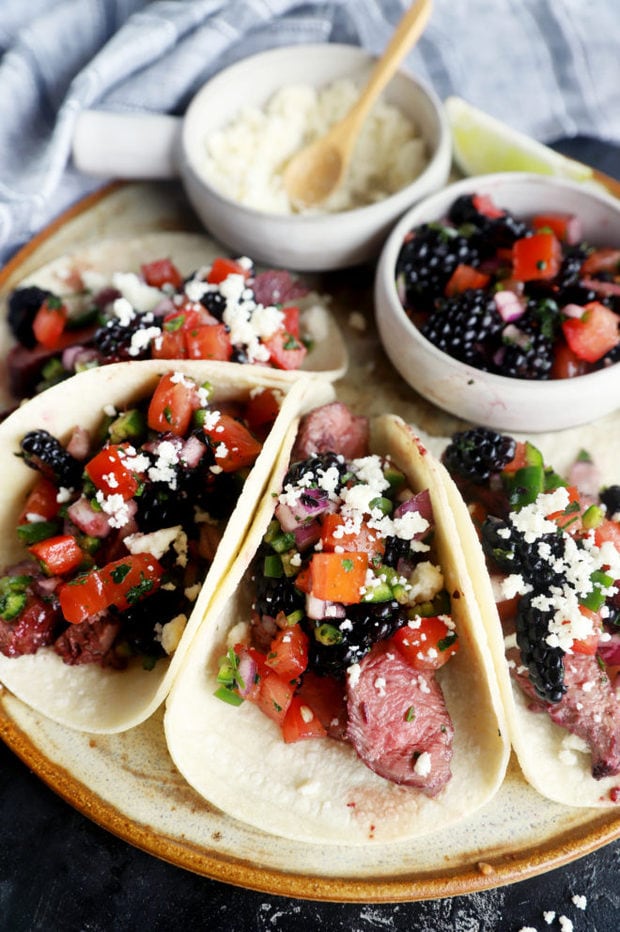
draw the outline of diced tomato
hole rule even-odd
[[[178,291],[183,284],[183,277],[172,261],[168,258],[163,258],[141,265],[141,272],[147,284],[154,287],[159,288],[167,284],[171,285]]]
[[[263,446],[242,423],[229,415],[221,413],[219,418],[213,426],[204,426],[204,433],[209,439],[214,450],[216,464],[225,472],[231,472],[253,465]]]
[[[604,542],[612,542],[620,553],[620,524],[606,517],[594,530],[594,538],[596,545],[600,547]]]
[[[364,585],[369,561],[367,553],[347,552],[339,553],[314,553],[311,560],[312,586],[312,594],[319,599],[347,604],[355,604],[361,602],[361,590]]]
[[[56,349],[63,334],[68,316],[67,308],[61,300],[54,296],[49,296],[43,302],[36,314],[32,324],[34,336],[38,343],[49,349]]]
[[[27,498],[21,513],[17,521],[17,525],[25,524],[33,520],[49,520],[57,516],[60,506],[57,498],[58,490],[55,484],[44,476],[40,476],[31,490]]]
[[[246,279],[250,272],[239,263],[231,259],[221,257],[217,257],[213,262],[207,276],[207,282],[211,284],[219,284],[223,281],[230,275],[241,275]]]
[[[277,331],[271,336],[263,340],[264,345],[270,354],[270,362],[276,368],[287,370],[292,370],[300,368],[307,353],[307,347],[293,334],[283,329]]]
[[[139,486],[139,482],[135,475],[124,463],[122,457],[123,446],[111,444],[98,452],[85,466],[85,470],[94,485],[106,495],[121,495],[124,500],[128,500],[134,497]]]
[[[300,696],[294,695],[282,722],[282,735],[285,743],[293,743],[300,740],[325,737],[327,733],[317,714],[313,710]]]
[[[322,548],[324,552],[332,552],[339,548],[348,551],[362,552],[372,555],[385,553],[385,540],[376,529],[371,528],[363,521],[358,532],[344,532],[345,522],[341,515],[329,513],[324,516],[321,526],[321,534]]]
[[[295,685],[289,682],[267,667],[260,677],[258,694],[254,700],[264,714],[281,726],[285,718],[288,709],[293,699],[295,689]]]
[[[45,573],[51,576],[65,575],[78,569],[85,559],[85,555],[73,535],[64,534],[51,537],[31,545],[28,549],[39,562]]]
[[[585,277],[604,272],[620,275],[620,249],[614,248],[600,248],[593,251],[584,261],[581,266],[581,274]]]
[[[185,334],[182,330],[170,331],[163,330],[151,343],[151,352],[152,358],[159,359],[175,359],[186,358],[187,354],[185,339]]]
[[[215,324],[219,321],[204,307],[200,303],[184,300],[181,304],[175,306],[175,310],[165,315],[162,328],[163,332],[175,332],[180,330],[185,331],[207,324]]]
[[[306,669],[308,662],[308,637],[298,623],[281,629],[272,641],[266,659],[266,664],[283,678],[291,680],[298,678]]]
[[[535,230],[541,231],[550,230],[556,237],[559,241],[571,244],[576,242],[580,239],[579,232],[580,224],[578,218],[573,214],[550,212],[534,216],[532,220],[532,225]]]
[[[233,349],[227,327],[223,323],[201,325],[184,331],[187,358],[194,359],[211,359],[223,361],[229,361],[232,356]]]
[[[582,639],[574,640],[571,646],[572,652],[589,655],[595,655],[597,651],[600,638],[601,626],[601,621],[599,613],[593,611],[584,606],[580,606],[580,611],[582,615],[589,618],[592,622],[593,630],[592,634]]]
[[[298,688],[297,694],[314,712],[318,717],[325,730],[331,733],[343,733],[346,727],[347,718],[346,699],[346,688],[343,682],[330,676],[322,676],[316,673],[312,669],[308,669],[304,674],[301,684]]]
[[[286,332],[298,339],[300,338],[300,314],[299,307],[295,305],[291,305],[282,308],[282,312],[284,317],[284,328]]]
[[[473,206],[479,213],[489,218],[494,219],[504,216],[505,211],[497,206],[490,195],[475,194],[472,199]]]
[[[130,555],[107,564],[98,571],[109,599],[109,603],[121,610],[125,609],[134,604],[158,589],[163,575],[163,570],[157,559],[148,553],[129,554]]]
[[[62,614],[69,623],[79,623],[113,605],[119,609],[123,610],[139,601],[159,588],[163,570],[159,562],[149,553],[128,555],[128,556],[110,563],[99,569],[95,569],[62,585],[59,590],[59,598]]]
[[[620,317],[611,309],[597,301],[591,301],[584,306],[584,312],[581,318],[569,317],[562,322],[562,330],[565,338],[571,350],[581,359],[591,363],[596,362],[614,348],[620,339]]]
[[[579,358],[563,339],[558,339],[554,347],[554,356],[551,374],[552,379],[572,378],[584,374],[589,371],[588,365],[584,360]]]
[[[547,516],[548,520],[555,522],[559,528],[573,534],[581,528],[581,509],[579,492],[576,486],[567,486],[568,498],[568,504],[564,510],[550,513]]]
[[[527,281],[535,279],[546,279],[553,278],[559,271],[562,259],[562,253],[561,244],[552,232],[540,232],[530,236],[516,240],[512,248],[513,270],[514,278],[521,281]]]
[[[481,289],[486,287],[490,280],[490,276],[482,272],[467,264],[461,263],[455,269],[445,287],[445,295],[450,297],[469,289]]]
[[[502,472],[513,473],[523,468],[527,465],[527,448],[525,442],[519,440],[516,444],[515,453],[512,460],[503,467]]]
[[[439,616],[432,616],[413,620],[415,625],[419,620],[419,626],[413,627],[406,625],[398,629],[391,638],[400,651],[414,668],[424,670],[438,669],[446,663],[459,649],[459,642],[453,629]]]
[[[245,412],[245,417],[248,427],[253,434],[264,437],[276,419],[280,409],[280,397],[278,392],[271,388],[265,388],[251,395],[246,405]]]
[[[305,567],[304,566],[295,577],[294,582],[296,588],[305,593],[308,594],[312,591],[312,564],[308,563]]]
[[[183,437],[188,431],[194,411],[199,407],[196,385],[189,378],[173,373],[166,373],[160,380],[154,392],[149,405],[147,419],[148,427],[162,433],[170,432]]]

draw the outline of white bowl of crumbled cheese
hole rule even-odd
[[[237,254],[249,254],[257,261],[304,271],[335,269],[374,259],[397,218],[416,202],[445,184],[450,170],[451,154],[450,131],[440,102],[431,89],[402,70],[393,79],[367,119],[342,188],[326,204],[295,214],[283,188],[282,170],[291,156],[347,113],[368,76],[376,59],[356,46],[327,43],[273,49],[242,60],[218,74],[200,90],[188,108],[181,131],[179,168],[192,205],[210,232]]]

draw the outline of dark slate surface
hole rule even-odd
[[[193,875],[143,853],[99,828],[62,801],[0,743],[0,931],[5,932],[112,932],[116,930],[160,930],[195,929],[215,932],[296,932],[319,929],[323,932],[520,932],[524,930],[570,932],[569,920],[575,932],[616,932],[620,927],[620,840],[565,867],[513,885],[476,894],[426,902],[387,904],[334,904],[295,900],[239,889]],[[582,138],[560,142],[557,147],[571,156],[596,165],[605,172],[620,177],[620,149]]]

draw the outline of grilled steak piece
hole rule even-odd
[[[366,417],[352,414],[343,402],[333,402],[320,407],[309,413],[302,420],[291,458],[291,462],[303,460],[316,453],[322,453],[336,450],[349,460],[368,455],[369,433],[369,423]]]
[[[371,770],[395,783],[416,787],[430,797],[437,795],[450,779],[454,730],[440,687],[432,673],[414,670],[406,660],[384,643],[378,643],[359,664],[359,676],[347,676],[348,725],[347,736],[360,757]]]
[[[519,667],[513,668],[513,675],[526,695],[534,700],[534,707],[547,712],[553,722],[586,742],[591,749],[592,759],[592,776],[596,779],[620,774],[620,714],[619,701],[608,677],[600,667],[595,656],[580,654],[564,654],[564,680],[567,690],[559,703],[548,703],[541,701],[536,694],[526,674],[518,672]]]

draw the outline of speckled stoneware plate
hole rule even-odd
[[[502,789],[490,803],[459,825],[425,837],[422,842],[347,847],[301,844],[259,832],[216,811],[189,788],[177,772],[165,748],[161,711],[140,727],[115,736],[80,734],[52,723],[5,692],[0,694],[0,736],[41,778],[74,807],[115,834],[158,857],[207,877],[271,893],[311,899],[373,902],[406,901],[468,893],[520,880],[567,863],[620,836],[620,813],[614,809],[569,808],[544,799],[525,783],[513,759]],[[350,366],[346,376],[336,382],[337,396],[360,412],[373,415],[390,410],[413,423],[435,453],[441,449],[446,435],[463,426],[418,397],[394,371],[381,350],[373,323],[371,271],[353,271],[328,275],[320,284],[322,292],[333,294],[331,307],[349,348]],[[140,183],[111,187],[85,200],[23,249],[0,274],[0,299],[34,270],[64,254],[108,238],[199,230],[178,186]],[[605,438],[620,428],[620,415],[613,415],[586,428],[537,437],[537,442],[561,469],[583,445],[605,451]],[[604,473],[615,464],[602,462]]]

